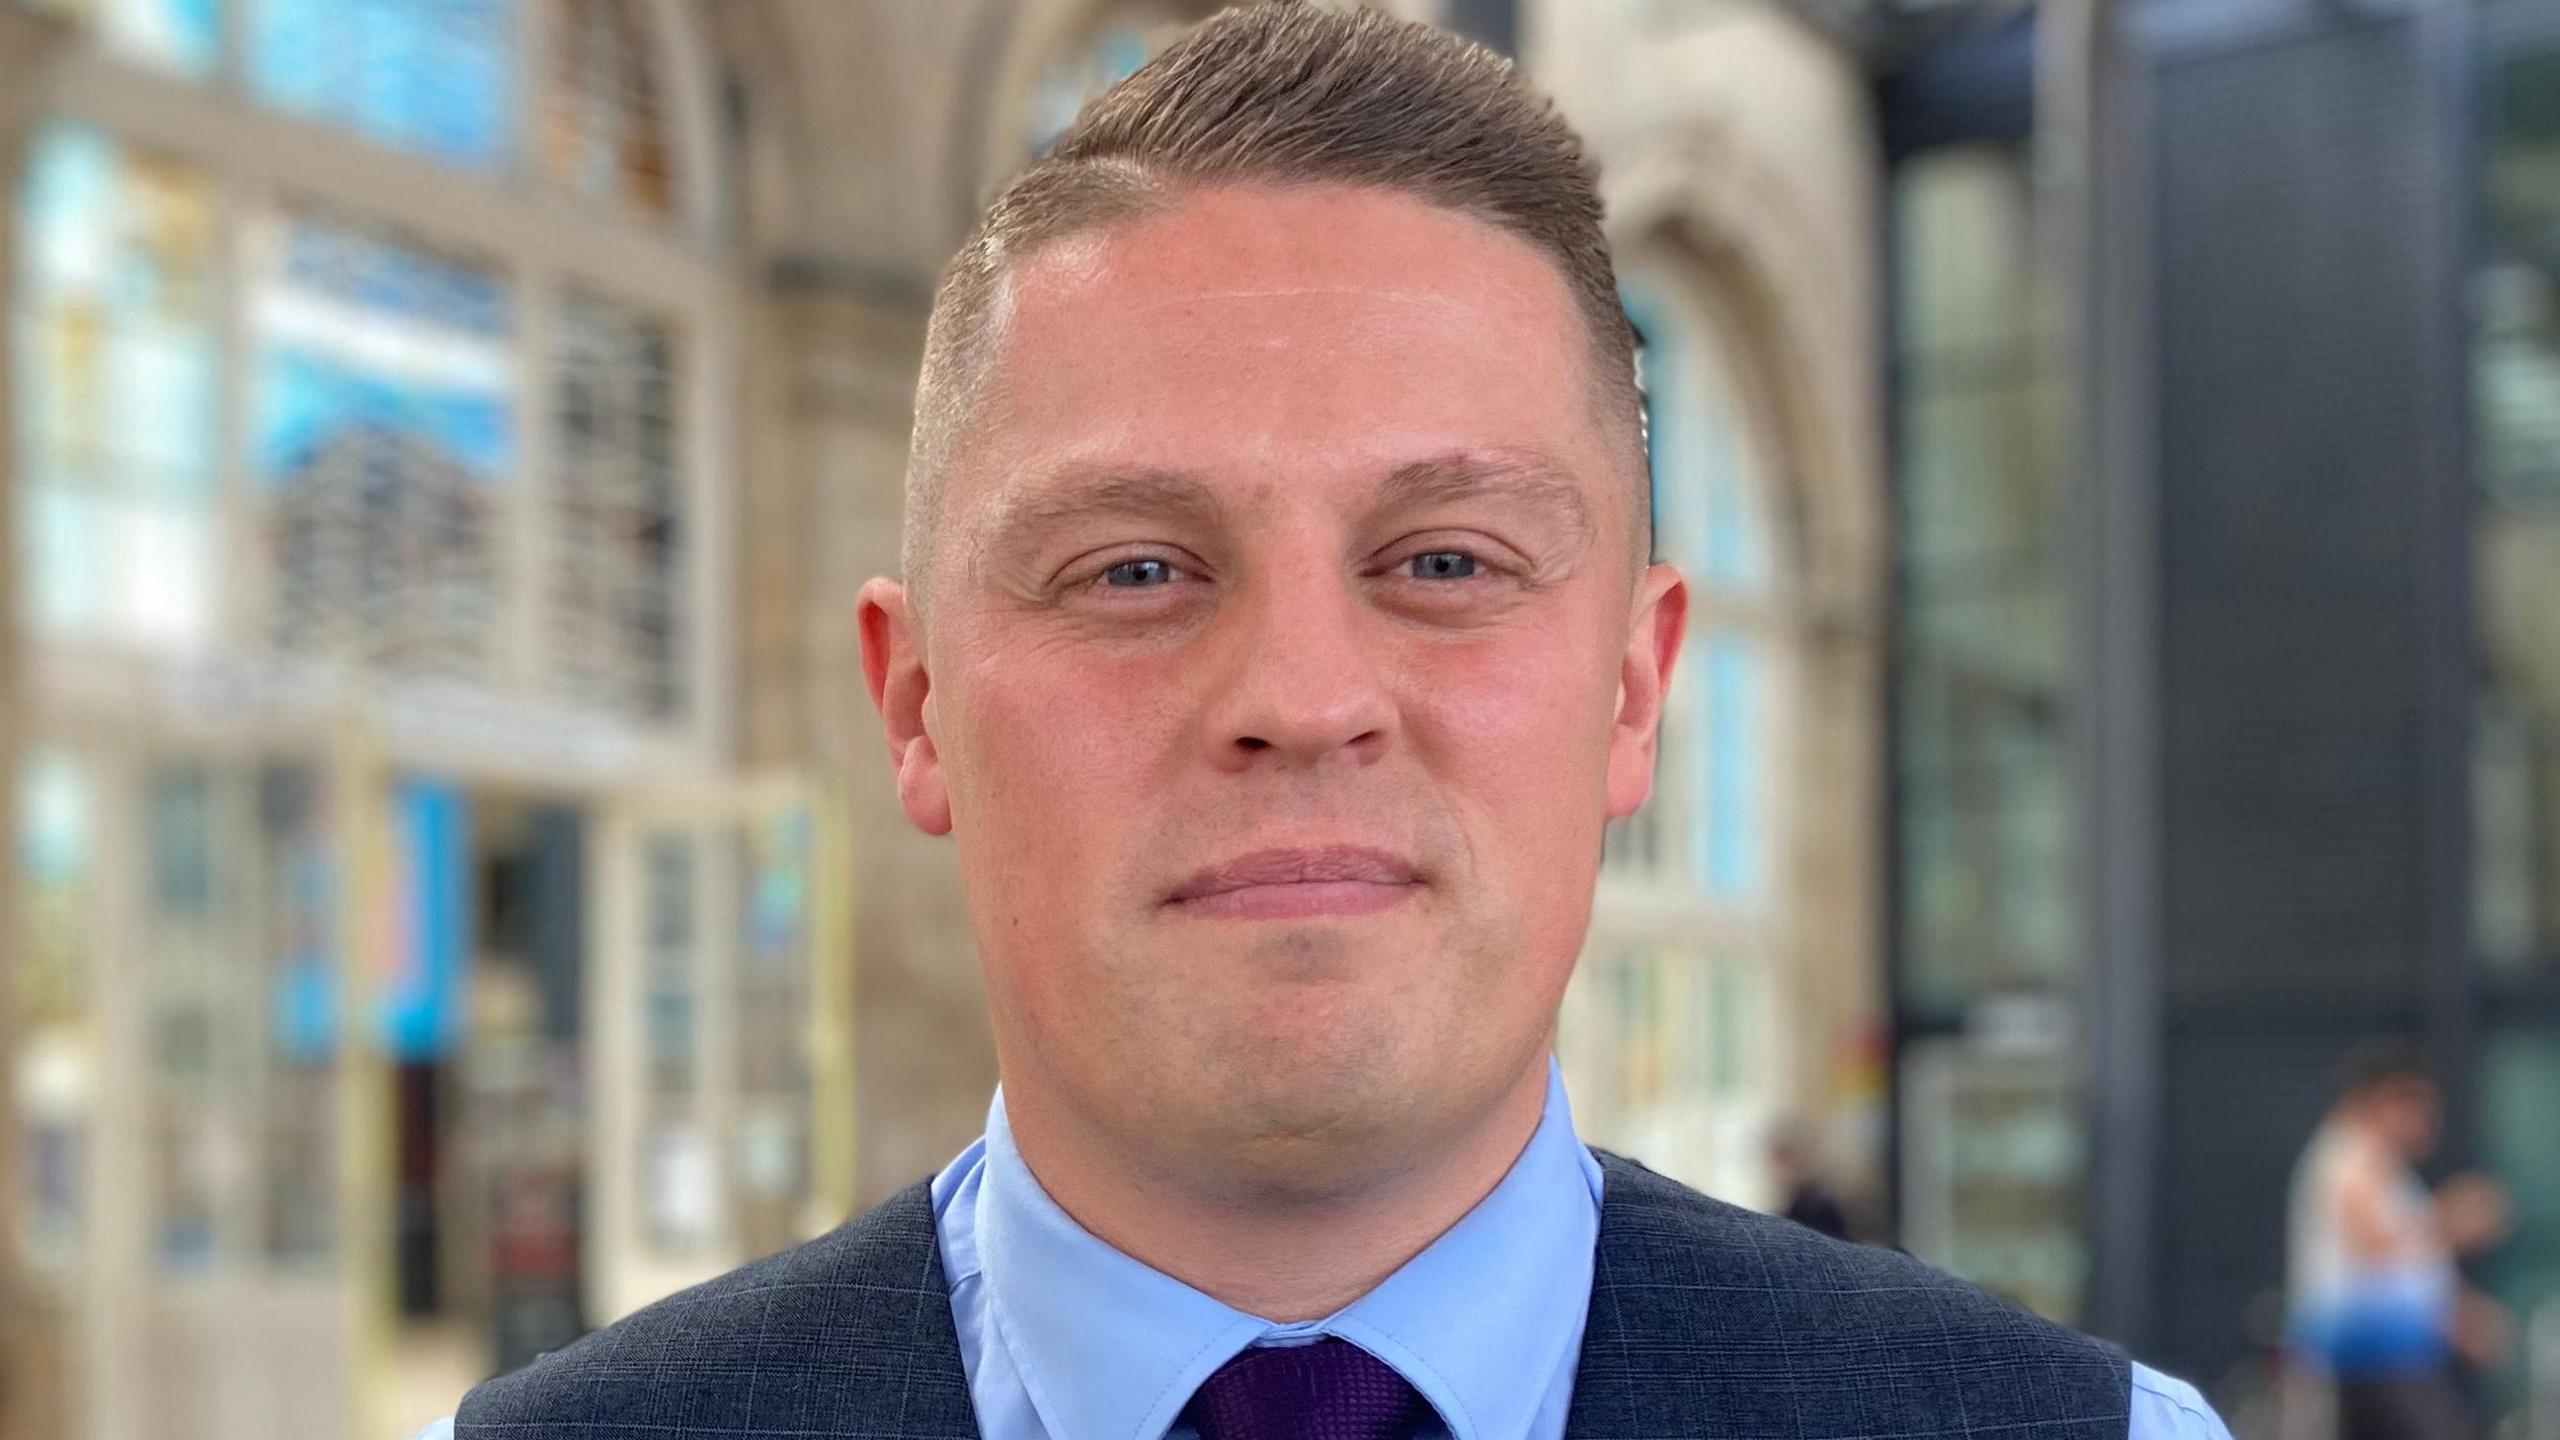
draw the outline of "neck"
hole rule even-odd
[[[1054,1104],[1045,1087],[1007,1088],[1005,1108],[1017,1149],[1044,1190],[1080,1226],[1117,1250],[1246,1314],[1281,1324],[1324,1318],[1368,1293],[1470,1212],[1501,1182],[1535,1133],[1544,1109],[1547,1075],[1543,1054],[1538,1064],[1461,1133],[1398,1153],[1390,1163],[1317,1195],[1294,1191],[1242,1189],[1132,1155]]]

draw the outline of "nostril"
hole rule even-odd
[[[1240,747],[1250,751],[1260,751],[1272,748],[1272,743],[1262,738],[1251,736],[1239,737],[1238,743]]]

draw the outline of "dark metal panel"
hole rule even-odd
[[[2157,395],[2160,884],[2163,993],[2156,1308],[2145,1331],[2160,1362],[2208,1383],[2254,1345],[2249,1308],[2282,1276],[2286,1179],[2350,1049],[2378,1037],[2458,1038],[2462,915],[2463,743],[2461,616],[2468,592],[2459,518],[2461,401],[2454,138],[2462,127],[2462,76],[2444,62],[2444,6],[2246,5],[2244,14],[2168,0],[2148,11]]]
[[[2313,1006],[2346,990],[2414,985],[2425,948],[2418,591],[2425,578],[2415,480],[2430,467],[2424,375],[2434,306],[2419,259],[2428,241],[2426,118],[2412,25],[2384,22],[2163,67],[2158,82],[2165,904],[2167,979],[2172,1006],[2280,994]]]

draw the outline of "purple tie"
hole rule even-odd
[[[1410,1440],[1431,1424],[1436,1414],[1426,1399],[1393,1368],[1347,1341],[1329,1337],[1301,1346],[1248,1348],[1214,1372],[1195,1393],[1183,1412],[1202,1440]]]

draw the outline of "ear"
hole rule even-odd
[[[931,836],[947,835],[952,827],[949,795],[935,741],[927,730],[927,702],[931,689],[918,617],[904,585],[890,579],[876,577],[865,584],[858,597],[858,624],[865,677],[870,696],[882,719],[902,806],[914,825]]]
[[[1688,594],[1683,576],[1669,564],[1654,564],[1646,571],[1633,597],[1630,627],[1622,656],[1606,778],[1608,818],[1621,819],[1634,812],[1649,795],[1654,773],[1661,717],[1686,630]]]

